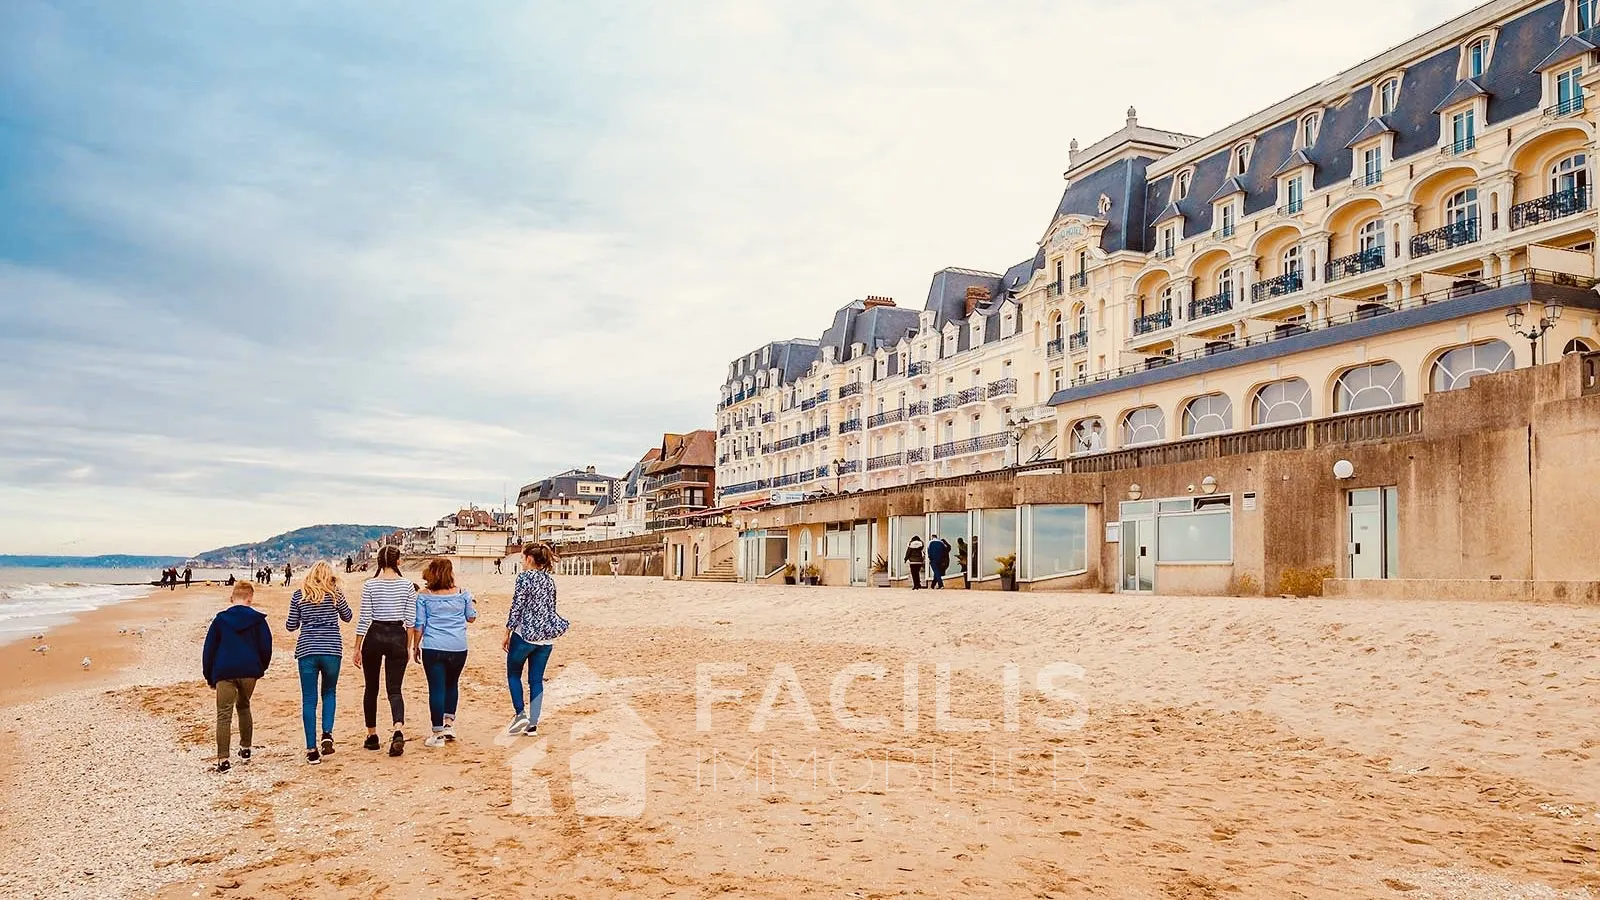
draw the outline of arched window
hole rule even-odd
[[[1552,194],[1560,194],[1571,193],[1580,197],[1586,196],[1588,178],[1585,153],[1577,153],[1564,158],[1552,166],[1550,185]]]
[[[1390,361],[1349,368],[1339,376],[1334,386],[1334,409],[1337,414],[1397,405],[1405,402],[1403,373],[1399,365]]]
[[[1390,78],[1383,82],[1379,89],[1379,115],[1385,116],[1391,114],[1396,107],[1401,81],[1397,78]]]
[[[1249,143],[1239,145],[1235,150],[1233,156],[1233,176],[1244,176],[1248,171],[1251,154],[1251,149]]]
[[[1593,352],[1593,347],[1587,342],[1581,339],[1574,338],[1568,341],[1564,346],[1562,351],[1563,355],[1574,353],[1584,353]]]
[[[1174,294],[1175,289],[1173,285],[1169,283],[1163,287],[1160,293],[1161,307],[1161,311],[1170,314],[1173,308]]]
[[[1188,196],[1192,179],[1192,172],[1186,170],[1179,173],[1177,177],[1175,189],[1176,193],[1176,200],[1180,200],[1184,199]]]
[[[1076,422],[1071,431],[1071,452],[1075,454],[1098,452],[1106,449],[1106,437],[1102,420],[1098,417],[1090,417]]]
[[[1482,37],[1473,41],[1464,48],[1465,65],[1465,78],[1480,78],[1484,74],[1490,59],[1490,40],[1486,37]]]
[[[1216,295],[1233,297],[1233,274],[1230,268],[1224,268],[1217,274],[1216,285]]]
[[[1476,221],[1479,217],[1477,188],[1468,188],[1451,195],[1447,201],[1445,209],[1446,224],[1462,224],[1469,221]]]
[[[1363,253],[1382,250],[1385,244],[1385,228],[1384,221],[1380,218],[1366,223],[1359,229],[1357,237],[1358,250]]]
[[[1232,426],[1232,416],[1231,401],[1226,394],[1217,393],[1200,396],[1189,401],[1183,408],[1182,427],[1184,436],[1192,436],[1230,430]]]
[[[1080,304],[1076,307],[1075,314],[1075,331],[1078,333],[1086,333],[1088,329],[1088,319],[1086,307]]]
[[[1302,269],[1300,245],[1293,245],[1284,251],[1281,261],[1282,269],[1282,274],[1300,273]]]
[[[1304,379],[1290,378],[1263,385],[1252,397],[1252,424],[1258,426],[1286,423],[1310,418],[1312,414],[1310,387]]]
[[[1448,391],[1466,387],[1475,378],[1480,375],[1512,370],[1516,367],[1510,346],[1501,340],[1497,339],[1456,347],[1440,354],[1431,367],[1431,389],[1435,392]]]
[[[1306,116],[1302,121],[1301,130],[1301,137],[1302,147],[1306,149],[1312,148],[1316,142],[1319,125],[1319,116],[1314,113]]]
[[[1051,315],[1050,323],[1051,335],[1051,340],[1060,341],[1063,337],[1063,321],[1060,312],[1056,312]]]
[[[1165,434],[1164,417],[1160,408],[1156,406],[1146,406],[1129,411],[1122,419],[1122,445],[1127,446],[1163,441]]]

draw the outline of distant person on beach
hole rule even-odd
[[[389,745],[389,755],[397,757],[403,754],[405,712],[402,688],[406,668],[413,649],[417,593],[413,584],[401,576],[399,548],[387,545],[379,551],[377,573],[363,584],[357,623],[354,662],[363,672],[365,683],[363,710],[367,732],[364,749],[377,751],[381,746],[377,731],[377,707],[380,667],[383,671],[383,684],[390,708],[393,730]]]
[[[913,590],[922,590],[922,574],[925,562],[924,544],[920,536],[913,536],[908,543],[904,558],[908,565],[911,576]]]
[[[353,573],[354,569],[354,562],[352,557],[347,556],[345,562],[346,574]]]
[[[302,586],[291,595],[286,630],[300,632],[295,650],[302,695],[302,716],[309,764],[318,764],[322,756],[334,753],[332,733],[335,714],[337,681],[341,667],[343,647],[340,622],[351,622],[353,614],[341,591],[337,578],[328,562],[318,562],[308,571]],[[320,754],[316,739],[317,709],[319,695],[322,703]]]
[[[271,661],[272,637],[265,615],[251,607],[255,590],[251,584],[238,583],[230,595],[231,605],[212,619],[203,645],[202,662],[203,675],[208,685],[215,690],[217,759],[215,770],[220,773],[230,770],[231,730],[233,715],[238,712],[240,743],[239,755],[243,762],[251,760],[253,728],[250,700],[257,681],[264,675]]]
[[[167,583],[170,591],[175,591],[178,581],[178,571],[175,567],[168,570],[167,579]]]
[[[454,727],[459,698],[459,680],[467,658],[467,625],[477,620],[477,612],[472,595],[455,584],[452,564],[448,559],[436,558],[428,563],[423,572],[425,588],[417,594],[415,613],[416,659],[423,666],[429,689],[429,704],[432,732],[424,742],[426,747],[437,747],[456,739]]]
[[[191,586],[193,573],[191,568],[186,566],[183,572],[183,580],[185,588],[187,589]]]
[[[968,577],[968,570],[969,562],[968,547],[965,538],[958,537],[956,553],[957,555],[957,562],[960,567],[964,590],[971,587]]]
[[[286,562],[284,566],[284,584],[287,585],[291,583],[292,579],[292,572],[290,564]],[[269,571],[269,580],[270,578],[270,569]]]
[[[235,585],[237,580],[231,572],[223,585],[231,587]]]
[[[557,560],[556,552],[545,543],[528,543],[523,548],[524,570],[517,576],[502,646],[507,654],[507,676],[514,717],[506,731],[510,735],[536,734],[541,712],[544,674],[556,640],[566,633],[570,625],[557,611],[557,588],[551,572]],[[521,682],[523,667],[527,667],[528,691],[526,706]]]
[[[502,574],[502,559],[496,558],[494,561],[494,568],[496,574]]]
[[[615,555],[611,559],[611,573],[615,581],[620,575],[620,566],[619,557]]]
[[[931,535],[930,541],[927,547],[927,556],[931,577],[931,589],[944,589],[944,575],[949,566],[951,549],[949,543],[935,533]]]

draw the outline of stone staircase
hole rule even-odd
[[[699,575],[690,580],[697,582],[728,583],[737,583],[737,577],[735,565],[732,560],[726,560],[702,571]]]

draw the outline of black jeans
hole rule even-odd
[[[918,590],[922,589],[922,575],[923,565],[921,564],[913,563],[909,565],[911,576],[913,590]]]
[[[363,708],[367,728],[375,728],[377,724],[377,707],[380,665],[384,668],[384,685],[394,723],[404,723],[404,704],[402,685],[408,661],[408,642],[406,630],[401,622],[376,621],[371,624],[362,644],[362,665],[365,681]]]
[[[444,716],[455,717],[459,698],[459,680],[467,658],[467,651],[449,651],[422,649],[422,663],[429,687],[429,704],[432,728],[436,731],[442,729]]]

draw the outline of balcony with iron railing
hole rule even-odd
[[[1074,351],[1078,351],[1086,349],[1088,345],[1088,334],[1086,330],[1082,330],[1069,335],[1069,350]]]
[[[850,419],[840,422],[838,431],[841,434],[863,431],[863,421],[859,418],[855,419]]]
[[[1047,342],[1047,358],[1057,358],[1063,355],[1065,342],[1063,338],[1056,338]]]
[[[1292,270],[1276,277],[1261,281],[1251,286],[1252,302],[1260,302],[1272,299],[1302,290],[1304,286],[1303,274],[1297,270]]]
[[[837,464],[836,469],[838,475],[854,474],[860,472],[862,463],[860,459],[850,459]]]
[[[876,456],[869,458],[866,463],[866,471],[874,471],[903,465],[905,461],[905,453],[895,453]]]
[[[805,435],[794,435],[777,440],[771,446],[770,452],[782,452],[800,446]]]
[[[907,417],[914,417],[930,415],[930,404],[925,401],[920,401],[910,404],[907,408]]]
[[[819,396],[805,399],[801,401],[799,407],[801,411],[809,411],[814,409],[820,401],[820,394]]]
[[[1226,239],[1234,236],[1236,227],[1230,224],[1221,227],[1213,231],[1212,236],[1216,239]]]
[[[1384,171],[1381,167],[1371,170],[1363,171],[1352,178],[1352,184],[1356,187],[1373,187],[1378,185],[1383,181]]]
[[[933,456],[935,460],[982,452],[1003,448],[1010,440],[1010,434],[998,433],[940,444],[933,447]]]
[[[936,413],[955,408],[958,404],[956,394],[942,396],[937,398],[932,401],[932,411]]]
[[[1188,317],[1192,320],[1227,312],[1233,308],[1234,291],[1230,290],[1209,297],[1191,300],[1188,305]]]
[[[1068,281],[1068,289],[1074,291],[1087,288],[1087,271],[1081,271],[1070,275]]]
[[[1057,297],[1062,295],[1063,291],[1063,286],[1060,281],[1048,283],[1046,287],[1048,297]]]
[[[1475,134],[1468,134],[1449,143],[1443,148],[1445,153],[1452,156],[1459,156],[1474,150],[1476,146],[1476,141]]]
[[[1156,258],[1161,259],[1168,259],[1172,258],[1176,255],[1177,249],[1176,244],[1172,245],[1166,245],[1162,246],[1155,251]]]
[[[931,361],[915,361],[909,364],[907,368],[907,376],[914,377],[924,376],[930,373],[931,369]]]
[[[818,391],[815,396],[818,403],[828,402],[831,398],[831,393],[830,389],[825,387]]]
[[[861,394],[864,388],[864,382],[851,382],[840,387],[839,396],[841,399]]]
[[[774,489],[795,485],[801,483],[800,473],[797,472],[776,476],[771,479],[771,487]]]
[[[873,429],[902,422],[908,417],[908,409],[900,408],[874,414],[867,418],[867,428]]]
[[[1580,94],[1561,100],[1555,104],[1544,109],[1544,115],[1560,118],[1573,115],[1584,110],[1585,106],[1585,96]]]
[[[1411,257],[1416,258],[1477,242],[1480,236],[1479,222],[1478,218],[1468,218],[1413,236],[1410,243]]]
[[[1382,268],[1385,264],[1385,249],[1380,245],[1331,260],[1325,264],[1325,281],[1332,282]]]
[[[1303,199],[1293,199],[1282,205],[1277,208],[1278,215],[1297,215],[1303,211],[1304,204]]]
[[[1571,188],[1510,206],[1510,226],[1513,231],[1587,211],[1591,205],[1591,189],[1586,186]]]
[[[985,397],[984,387],[980,386],[975,386],[960,391],[957,395],[957,406],[963,406],[983,401]]]
[[[1140,335],[1151,333],[1170,327],[1172,323],[1172,315],[1170,310],[1166,309],[1140,316],[1133,321],[1133,334]]]
[[[719,429],[718,436],[727,436],[731,433],[733,429],[729,426],[724,426]]]
[[[986,390],[987,398],[992,399],[1014,396],[1018,393],[1018,383],[1016,378],[1002,378],[988,384]]]
[[[720,489],[723,495],[730,495],[746,493],[770,488],[770,481],[766,479],[759,479],[731,485]]]
[[[927,448],[916,448],[906,451],[906,460],[907,464],[922,463],[928,461],[928,452]]]
[[[777,415],[775,412],[768,412],[761,415],[760,420],[762,424],[771,424],[776,421]]]

